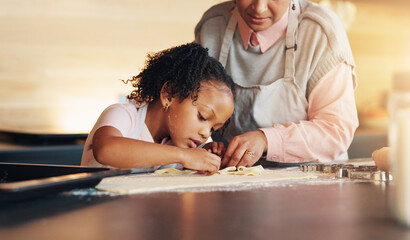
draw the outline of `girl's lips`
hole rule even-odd
[[[197,148],[198,146],[197,142],[191,139],[190,138],[189,144],[188,144],[190,148]]]

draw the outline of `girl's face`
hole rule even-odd
[[[256,32],[265,30],[281,19],[281,18],[290,5],[290,0],[236,0],[236,5],[241,16],[250,28]]]
[[[203,81],[200,87],[197,100],[194,102],[190,96],[181,102],[179,98],[174,98],[168,109],[166,122],[168,127],[170,136],[175,146],[186,148],[196,148],[205,142],[210,136],[213,131],[217,130],[223,126],[225,122],[229,119],[233,112],[234,108],[233,96],[229,88],[221,83],[214,81]]]

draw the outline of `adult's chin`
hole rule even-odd
[[[250,27],[253,31],[258,32],[260,32],[268,29],[271,25],[264,23],[266,24],[259,25],[261,24],[251,24]]]

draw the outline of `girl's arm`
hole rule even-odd
[[[120,168],[139,168],[163,165],[174,163],[179,163],[185,167],[190,169],[204,171],[212,174],[219,170],[221,158],[216,155],[211,153],[204,149],[192,148],[183,148],[138,140],[123,137],[119,130],[110,126],[105,126],[97,129],[92,139],[93,153],[97,161],[104,165],[108,165]]]

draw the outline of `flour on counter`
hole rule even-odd
[[[240,175],[216,174],[209,176],[197,174],[194,171],[174,174],[161,175],[153,173],[149,174],[142,174],[113,177],[103,179],[96,187],[96,189],[113,193],[124,194],[144,193],[148,192],[169,191],[174,191],[178,189],[196,189],[207,188],[209,192],[210,187],[214,188],[234,189],[232,190],[240,189],[244,187],[248,188],[254,186],[263,187],[267,186],[271,182],[290,180],[313,179],[317,178],[316,174],[298,171],[274,170],[266,169],[262,171],[261,175],[252,176]]]
[[[230,175],[215,175],[211,176],[197,175],[191,178],[183,178],[184,182],[181,184],[181,178],[176,176],[168,176],[165,178],[152,173],[148,174],[133,174],[125,176],[108,178],[103,180],[96,188],[80,189],[76,189],[69,192],[67,194],[83,197],[90,196],[118,196],[126,194],[164,192],[175,192],[179,193],[188,192],[202,192],[225,191],[231,192],[273,187],[292,187],[296,185],[318,185],[353,182],[347,179],[339,179],[330,174],[318,173],[308,173],[299,171],[299,167],[290,167],[283,169],[275,170],[265,169],[267,176],[260,175],[258,179],[251,179],[257,176],[232,176],[230,177],[242,178],[242,180],[230,181],[224,181],[225,178],[218,177],[216,181],[214,176],[228,176]],[[170,180],[175,185],[166,186],[154,185],[169,181]],[[197,184],[204,179],[210,179],[202,184]],[[189,183],[194,180],[194,184]],[[176,181],[178,185],[175,186]]]

